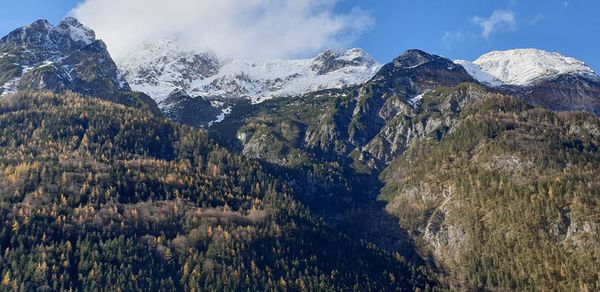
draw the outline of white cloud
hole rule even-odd
[[[334,48],[349,45],[361,33],[372,26],[373,20],[369,15],[358,9],[342,13],[335,11],[336,0],[144,0],[86,0],[72,11],[73,15],[95,30],[98,36],[106,42],[112,54],[117,58],[136,48],[145,42],[171,36],[177,37],[186,46],[213,51],[222,56],[249,59],[286,58],[310,54],[325,48]]]
[[[442,37],[441,41],[442,47],[443,45],[447,51],[452,51],[456,48],[468,47],[475,42],[478,42],[479,36],[471,31],[460,29],[461,30],[450,31],[446,31]]]
[[[478,17],[474,17],[471,21],[482,28],[481,36],[485,38],[489,38],[493,33],[502,28],[508,28],[512,30],[516,30],[516,19],[512,11],[502,10],[498,10],[493,12],[490,16],[486,18]]]
[[[463,31],[460,30],[456,31],[446,31],[442,38],[442,43],[447,50],[451,51],[453,50],[453,46],[455,43],[459,43],[463,42],[465,37],[465,33]]]
[[[530,20],[528,24],[530,25],[534,25],[544,20],[545,18],[546,17],[542,14],[538,14]]]

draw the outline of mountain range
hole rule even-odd
[[[382,67],[367,53],[360,49],[326,51],[311,59],[300,60],[246,61],[219,58],[214,53],[182,49],[175,38],[169,38],[160,42],[146,45],[130,55],[123,57],[117,62],[126,79],[134,90],[148,94],[174,119],[205,127],[222,121],[224,116],[231,113],[232,99],[246,99],[255,104],[276,97],[300,95],[325,89],[339,88],[362,84],[372,78]],[[517,96],[532,104],[537,104],[557,110],[584,110],[598,113],[600,109],[597,99],[590,97],[599,96],[600,77],[590,68],[581,61],[555,53],[532,49],[517,49],[506,51],[498,51],[485,54],[473,62],[459,60],[453,61],[463,67],[478,82]],[[188,108],[196,108],[202,117],[193,117]],[[209,107],[207,101],[212,101]]]
[[[55,27],[43,19],[0,38],[0,212],[3,223],[0,236],[2,286],[8,289],[241,290],[484,290],[600,290],[600,207],[600,150],[600,77],[580,60],[541,50],[523,49],[490,52],[473,61],[453,60],[419,50],[408,50],[386,64],[379,64],[362,49],[324,51],[312,59],[255,61],[227,59],[206,51],[183,47],[175,37],[147,44],[114,62],[106,45],[74,18],[67,18]]]

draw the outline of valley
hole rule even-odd
[[[533,48],[491,52],[472,62],[449,59],[417,49],[408,50],[384,65],[360,49],[326,51],[311,59],[262,61],[227,60],[208,52],[182,49],[172,37],[114,62],[105,44],[74,18],[68,18],[55,27],[43,19],[0,38],[0,270],[3,288],[17,290],[121,290],[417,291],[530,290],[591,291],[600,289],[600,196],[597,178],[600,174],[600,77],[582,61]]]

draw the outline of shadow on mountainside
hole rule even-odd
[[[397,253],[413,264],[421,266],[428,264],[418,252],[415,243],[405,230],[401,228],[397,217],[390,214],[385,210],[386,203],[376,199],[383,185],[376,175],[363,174],[357,173],[347,167],[344,178],[350,180],[350,185],[342,185],[330,184],[331,180],[326,177],[316,178],[310,174],[309,170],[302,168],[292,168],[265,162],[267,171],[283,178],[292,186],[295,198],[310,209],[314,214],[323,218],[329,225],[353,239],[365,241],[393,254]]]
[[[397,217],[387,212],[385,208],[386,203],[378,200],[383,184],[376,173],[367,174],[357,172],[352,166],[352,160],[346,157],[327,157],[320,154],[312,153],[328,161],[316,162],[314,166],[309,163],[301,166],[286,166],[261,160],[268,172],[279,177],[288,183],[293,189],[293,197],[309,208],[312,213],[320,217],[333,228],[353,239],[358,241],[363,240],[393,254],[397,253],[414,265],[436,267],[433,263],[428,262],[423,258],[431,258],[419,254],[415,243],[405,230],[401,228]],[[253,105],[247,102],[241,102],[234,106],[231,113],[224,121],[209,128],[210,136],[220,144],[226,146],[231,151],[242,154],[243,146],[237,138],[237,132],[249,116],[255,114],[258,108],[267,105]],[[341,165],[335,173],[322,166],[332,162]]]

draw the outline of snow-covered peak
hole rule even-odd
[[[336,88],[363,83],[371,78],[381,67],[370,55],[359,49],[327,51],[312,59],[290,60],[255,61],[228,59],[221,59],[210,53],[183,49],[173,37],[147,46],[117,61],[132,89],[146,93],[152,97],[160,104],[174,91],[182,90],[191,96],[210,96],[247,98],[256,103],[278,96],[298,95],[322,89]]]
[[[221,67],[221,60],[213,54],[205,52],[197,52],[185,49],[181,47],[176,38],[168,38],[161,41],[145,44],[140,48],[124,58],[118,59],[117,63],[124,76],[135,90],[143,92],[154,98],[158,103],[167,98],[173,92],[179,90],[186,92],[190,90],[192,81],[202,80],[207,77],[215,75]]]
[[[584,63],[571,57],[565,57],[560,54],[536,49],[517,49],[505,51],[494,51],[486,54],[480,57],[471,64],[477,65],[469,73],[473,72],[475,78],[485,83],[489,83],[489,75],[493,76],[504,84],[522,86],[532,85],[541,81],[553,78],[564,74],[577,75],[595,79],[599,77],[593,70]],[[477,71],[477,67],[482,71]],[[482,72],[490,75],[481,74]]]
[[[85,26],[79,22],[76,18],[72,17],[66,17],[58,26],[58,28],[66,32],[70,36],[72,40],[77,41],[84,42],[82,43],[88,44],[92,43],[96,38],[95,32],[91,29]]]
[[[0,81],[0,95],[10,94],[22,90],[47,90],[60,92],[68,90],[98,97],[129,102],[130,97],[120,97],[123,92],[130,91],[130,87],[120,75],[117,66],[113,61],[103,42],[95,39],[95,33],[90,29],[85,27],[74,18],[66,18],[57,27],[44,20],[39,20],[27,26],[16,29],[0,40],[0,64],[10,64],[10,70],[3,72]]]
[[[38,20],[29,25],[17,29],[0,39],[0,48],[18,50],[25,49],[33,51],[42,51],[46,52],[44,58],[51,59],[50,54],[55,53],[60,55],[74,52],[79,49],[96,41],[96,37],[94,31],[83,25],[76,19],[72,17],[68,17],[55,26],[45,20]]]
[[[362,66],[372,66],[376,64],[376,62],[370,54],[359,48],[355,48],[347,50],[328,50],[316,56],[314,60],[311,68],[319,74],[323,75],[342,68],[351,66],[355,67]]]
[[[159,41],[147,42],[126,57],[119,59],[120,63],[127,64],[144,63],[152,60],[159,61],[167,59],[172,60],[179,58],[183,56],[188,57],[193,55],[197,55],[208,58],[217,59],[217,58],[214,54],[206,52],[187,49],[181,46],[178,40],[174,36],[169,38],[166,38]]]

